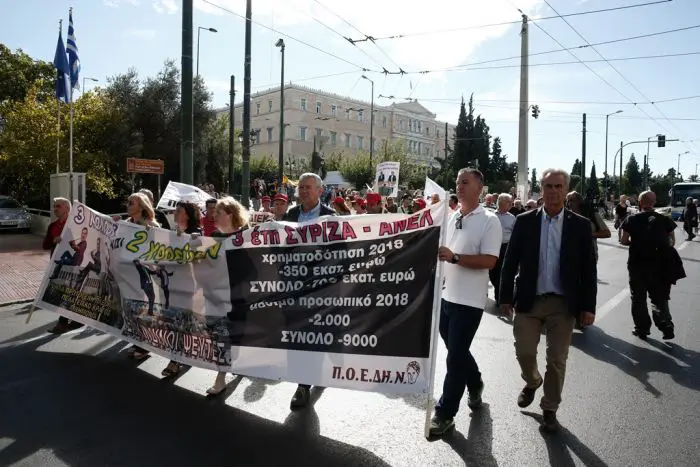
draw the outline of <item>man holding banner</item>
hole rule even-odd
[[[298,187],[300,204],[289,210],[282,220],[292,222],[302,222],[314,220],[322,216],[331,215],[335,215],[335,211],[320,203],[320,198],[324,191],[322,179],[316,173],[305,173],[300,176]],[[310,401],[310,385],[299,384],[290,403],[290,409],[294,410],[300,408],[307,406]]]
[[[484,386],[478,366],[470,351],[470,347],[480,323],[486,303],[489,277],[487,272],[495,265],[500,253],[502,234],[500,223],[495,214],[479,205],[479,198],[484,182],[482,173],[476,169],[461,169],[457,176],[456,189],[461,208],[452,214],[447,225],[447,245],[438,249],[438,260],[447,262],[444,271],[445,285],[443,289],[439,330],[447,349],[447,372],[444,382],[443,391],[430,424],[430,436],[441,436],[454,426],[454,419],[466,386],[469,395],[468,406],[473,409],[480,407],[482,403],[481,396]]]

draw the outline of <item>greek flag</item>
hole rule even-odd
[[[79,82],[80,64],[77,44],[74,29],[72,15],[72,8],[69,11],[69,22],[67,46],[67,50],[70,69],[71,88],[80,90]]]
[[[56,88],[56,98],[60,101],[66,103],[70,103],[70,72],[61,32],[59,30],[59,36],[54,61],[54,65],[57,71]]]

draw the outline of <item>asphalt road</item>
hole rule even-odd
[[[473,347],[486,384],[483,408],[473,413],[465,406],[458,415],[455,432],[443,440],[429,442],[423,438],[424,398],[396,397],[334,389],[314,392],[315,406],[292,414],[287,407],[295,385],[237,377],[231,380],[226,396],[211,401],[202,396],[213,380],[214,372],[192,369],[174,381],[163,381],[159,374],[168,362],[155,356],[137,366],[123,355],[125,343],[89,330],[77,330],[58,338],[44,333],[56,316],[46,311],[37,311],[29,325],[25,325],[27,307],[0,308],[0,465],[136,466],[187,465],[295,466],[380,465],[409,466],[449,465],[506,466],[694,466],[700,453],[700,292],[697,287],[700,276],[700,241],[679,246],[688,277],[673,289],[671,306],[676,326],[676,340],[666,345],[655,330],[647,343],[631,335],[630,301],[627,293],[626,250],[611,240],[600,242],[598,325],[573,336],[563,403],[558,415],[564,429],[557,435],[542,435],[538,429],[537,402],[523,413],[515,404],[521,386],[510,324],[494,315],[485,315]],[[436,390],[439,394],[444,373],[444,349],[440,348]]]

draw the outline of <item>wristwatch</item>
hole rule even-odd
[[[459,254],[454,254],[451,260],[452,265],[453,264],[457,264],[460,261],[461,257]]]

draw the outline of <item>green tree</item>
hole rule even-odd
[[[600,196],[600,191],[599,184],[596,172],[595,163],[593,161],[589,178],[587,182],[587,186],[590,191],[591,189],[595,197]]]
[[[569,191],[580,191],[581,179],[581,175],[582,166],[581,161],[577,158],[575,161],[570,174],[570,182]]]
[[[453,147],[454,145],[453,164],[453,170],[455,173],[460,169],[470,165],[470,150],[468,138],[470,137],[470,129],[473,128],[473,102],[470,98],[469,105],[469,113],[467,113],[464,100],[462,99],[457,125],[455,129]]]
[[[634,154],[632,154],[626,166],[623,181],[623,187],[625,192],[629,194],[636,194],[642,191],[642,176]]]
[[[49,101],[51,96],[55,96],[55,79],[56,73],[52,64],[41,60],[35,60],[20,49],[13,53],[8,47],[0,42],[0,104],[9,101],[23,101],[31,89],[34,87],[34,98],[43,101]]]

